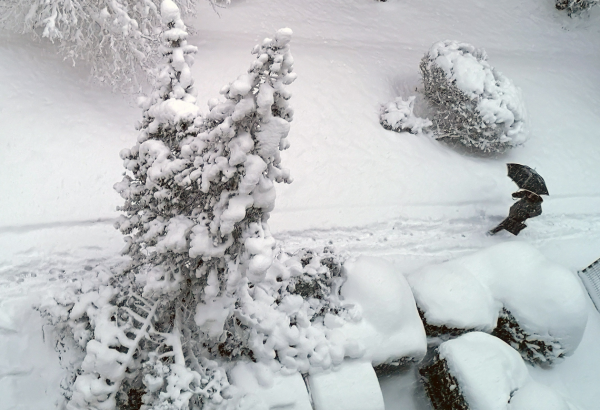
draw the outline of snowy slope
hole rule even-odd
[[[245,71],[253,57],[248,53],[256,42],[285,26],[294,29],[292,47],[298,79],[290,88],[295,115],[284,160],[295,180],[290,186],[279,186],[277,204],[270,222],[273,232],[289,249],[333,243],[341,251],[385,257],[406,273],[428,264],[447,260],[512,238],[503,234],[488,238],[483,233],[506,215],[515,186],[506,176],[505,162],[521,162],[536,168],[546,179],[551,196],[543,203],[544,214],[533,220],[519,238],[539,248],[546,257],[574,271],[600,257],[600,69],[600,9],[586,19],[571,20],[553,9],[551,0],[506,0],[501,2],[390,0],[384,4],[369,0],[235,0],[217,15],[205,1],[199,4],[197,16],[190,21],[197,33],[189,40],[200,48],[193,68],[201,105],[218,95],[219,89]],[[54,45],[33,43],[29,39],[0,31],[0,323],[0,390],[8,399],[0,400],[0,409],[53,409],[61,371],[42,337],[41,320],[26,308],[60,282],[86,273],[85,267],[117,263],[121,240],[110,224],[121,198],[111,189],[122,173],[118,152],[135,141],[134,123],[141,116],[132,99],[88,82],[85,63],[73,67],[55,54]],[[411,96],[419,85],[418,62],[432,42],[445,39],[465,41],[487,50],[490,62],[522,89],[528,112],[530,138],[526,145],[496,159],[468,158],[430,139],[383,130],[378,121],[379,106],[398,96]],[[576,354],[552,370],[529,369],[534,378],[571,397],[582,409],[593,410],[600,399],[596,386],[600,379],[600,317],[590,304],[588,328]],[[411,374],[383,381],[387,409],[400,408],[401,403],[413,403],[414,378]],[[404,384],[401,396],[393,383]]]
[[[248,1],[235,3],[217,19],[213,19],[207,6],[199,11],[198,37],[207,43],[201,46],[194,73],[213,86],[202,89],[198,101],[205,101],[242,68],[251,42],[245,38],[254,35],[253,41],[270,34],[279,26],[289,26],[295,30],[293,49],[299,78],[292,88],[296,114],[290,137],[292,145],[285,159],[296,180],[290,187],[282,187],[271,225],[275,229],[300,229],[319,226],[360,225],[400,216],[467,216],[502,213],[509,202],[507,195],[514,187],[505,177],[504,163],[523,162],[537,168],[547,181],[552,195],[545,207],[546,212],[566,212],[576,204],[579,212],[597,209],[600,199],[600,184],[594,180],[592,171],[600,151],[595,126],[600,120],[598,106],[600,74],[596,67],[599,60],[598,25],[567,30],[562,28],[562,21],[547,2],[527,2],[511,1],[484,5],[474,0],[459,3],[394,1],[382,3],[360,0],[323,2],[310,0],[299,2]],[[469,42],[488,51],[490,62],[522,88],[529,113],[531,138],[525,147],[493,161],[461,156],[434,142],[410,135],[399,135],[382,129],[378,123],[378,107],[399,95],[409,95],[418,83],[418,62],[433,42],[447,38]],[[239,62],[229,69],[216,72],[214,54],[232,42],[236,46],[227,48]],[[573,107],[572,99],[582,102]],[[579,178],[564,178],[571,173]]]

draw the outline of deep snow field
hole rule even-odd
[[[186,22],[196,30],[188,41],[199,48],[193,68],[200,105],[218,95],[219,89],[245,71],[252,59],[251,47],[283,26],[293,29],[292,48],[298,80],[290,87],[295,114],[288,139],[292,147],[283,154],[284,166],[292,170],[293,184],[278,187],[276,207],[269,222],[274,235],[287,250],[332,244],[341,253],[383,256],[403,274],[507,241],[523,241],[538,249],[545,257],[575,273],[600,257],[600,6],[584,17],[571,19],[554,9],[552,0],[448,1],[393,0],[383,3],[367,0],[235,0],[215,13],[207,2],[200,1],[197,15]],[[134,100],[88,80],[88,67],[82,62],[74,67],[57,55],[53,45],[0,30],[0,410],[55,410],[63,374],[51,343],[45,339],[41,317],[31,307],[45,295],[98,266],[119,264],[122,239],[111,225],[121,200],[112,187],[123,171],[118,151],[135,143],[134,123],[142,116]],[[528,114],[529,141],[496,159],[466,156],[427,137],[387,131],[379,124],[379,107],[399,96],[409,97],[419,85],[418,62],[433,42],[449,39],[467,42],[487,50],[489,62],[522,89]],[[597,410],[600,402],[600,315],[588,299],[588,324],[577,352],[551,369],[527,368],[533,379],[552,388],[582,410]],[[517,186],[506,177],[507,162],[524,163],[536,169],[545,178],[551,195],[544,200],[542,216],[527,222],[529,227],[516,238],[505,232],[489,238],[484,233],[505,217]],[[380,379],[387,410],[427,409],[412,371]]]

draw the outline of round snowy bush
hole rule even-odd
[[[520,90],[506,77],[489,65],[485,51],[468,44],[447,40],[434,44],[423,58],[420,65],[425,95],[436,111],[433,117],[433,131],[436,139],[455,145],[459,144],[474,152],[486,154],[501,153],[525,141],[524,127],[526,114]]]
[[[581,341],[587,322],[587,314],[584,295],[577,279],[570,271],[545,259],[541,253],[526,243],[510,242],[497,245],[468,256],[425,268],[408,276],[417,304],[423,313],[426,329],[436,329],[438,333],[444,333],[444,329],[453,329],[455,334],[471,330],[493,332],[520,352],[525,359],[533,363],[547,365],[573,353]],[[430,332],[429,336],[439,336]]]

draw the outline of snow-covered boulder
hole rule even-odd
[[[432,120],[434,134],[437,139],[453,144],[460,144],[473,151],[487,154],[503,152],[510,148],[523,143],[526,139],[524,131],[526,113],[520,90],[506,77],[489,65],[486,52],[469,44],[446,40],[434,44],[420,62],[420,69],[424,86],[424,94],[437,111]]]
[[[472,332],[443,343],[437,348],[432,362],[420,369],[427,393],[435,410],[569,410],[574,409],[567,401],[547,387],[533,381],[521,356],[507,344],[495,337],[482,332]]]
[[[236,391],[236,395],[239,403],[237,408],[241,410],[273,410],[277,409],[298,410],[312,410],[309,394],[302,376],[299,372],[291,372],[285,373],[281,371],[274,372],[263,364],[240,361],[229,371],[229,381]]]
[[[357,342],[362,352],[361,358],[369,361],[375,366],[386,363],[395,363],[421,359],[426,353],[426,337],[410,287],[404,276],[389,263],[381,258],[362,256],[344,263],[346,280],[341,289],[344,307],[353,305],[358,311],[361,321],[346,322],[337,329],[337,337],[343,337]]]
[[[308,375],[309,384],[315,410],[384,410],[384,401],[374,369],[368,361],[357,361],[347,360],[335,370]]]
[[[527,360],[540,364],[551,364],[557,360],[574,352],[582,338],[587,321],[586,298],[575,275],[566,269],[549,261],[536,249],[524,242],[508,242],[494,246],[464,257],[422,269],[407,276],[430,336],[439,336],[431,333],[431,328],[443,333],[444,328],[454,329],[456,333],[472,330],[492,332],[520,351]]]

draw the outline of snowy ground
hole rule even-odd
[[[270,222],[274,234],[288,249],[333,244],[339,251],[383,256],[405,274],[427,264],[448,260],[503,241],[518,240],[533,244],[548,258],[575,272],[600,257],[600,69],[600,9],[587,18],[570,20],[553,9],[551,0],[507,0],[502,2],[391,0],[383,4],[369,0],[235,0],[217,15],[202,1],[197,15],[191,22],[197,32],[189,41],[199,47],[194,70],[200,103],[217,96],[220,88],[246,70],[252,58],[249,51],[256,42],[285,26],[294,29],[292,47],[298,79],[291,88],[295,116],[284,160],[295,180],[291,185],[279,187],[277,205]],[[42,321],[29,307],[47,292],[99,265],[119,263],[120,236],[111,226],[121,199],[111,188],[122,172],[119,150],[132,145],[136,134],[132,124],[141,116],[132,99],[88,83],[84,63],[73,68],[54,53],[53,45],[32,43],[29,39],[0,31],[0,275],[0,409],[53,409],[61,373],[51,346],[43,343]],[[433,42],[445,39],[465,41],[486,49],[491,63],[522,89],[528,111],[530,138],[526,145],[496,159],[468,158],[430,139],[387,131],[378,124],[379,106],[397,97],[416,94],[419,60]],[[552,370],[529,369],[534,378],[566,395],[584,410],[598,408],[600,373],[600,316],[590,303],[588,327],[577,353]],[[505,233],[489,238],[484,233],[506,215],[515,186],[505,175],[506,162],[521,162],[536,168],[546,179],[551,196],[543,203],[544,215],[528,222],[529,226],[516,240]],[[387,409],[423,408],[412,371],[381,379]]]

